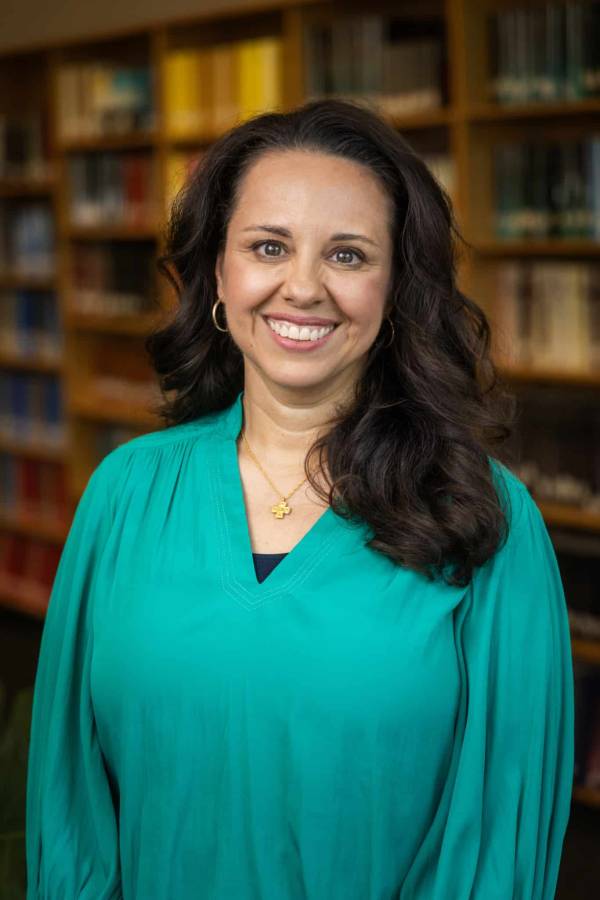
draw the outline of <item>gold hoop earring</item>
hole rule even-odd
[[[222,299],[219,297],[212,307],[212,318],[216,328],[222,332],[228,332],[229,330],[228,328],[224,328],[220,327],[216,319],[216,310],[219,303],[223,303]]]
[[[390,341],[382,347],[382,349],[386,349],[390,347],[394,342],[395,338],[395,331],[393,323],[389,316],[386,316],[386,319],[390,324],[392,330],[391,337]]]

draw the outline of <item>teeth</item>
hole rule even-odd
[[[284,337],[302,341],[315,341],[320,339],[333,330],[335,326],[300,326],[280,320],[266,319],[272,330]]]

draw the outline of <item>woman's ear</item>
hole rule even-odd
[[[215,276],[217,288],[217,296],[222,298],[223,292],[222,272],[222,268],[223,256],[222,251],[219,251],[216,258],[215,267]]]

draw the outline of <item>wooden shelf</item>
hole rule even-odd
[[[30,290],[51,291],[56,289],[57,285],[55,276],[43,276],[31,275],[20,273],[0,272],[0,290]]]
[[[191,131],[179,134],[167,132],[165,140],[166,144],[173,148],[182,148],[195,145],[202,146],[209,145],[221,136],[221,132],[208,132],[204,131]]]
[[[595,641],[572,636],[571,641],[573,657],[579,661],[589,663],[596,665],[600,665],[600,640]]]
[[[68,533],[70,523],[43,517],[37,514],[16,513],[12,510],[0,507],[0,528],[6,530],[24,535],[62,544],[65,540]]]
[[[442,108],[431,110],[425,110],[422,112],[408,113],[404,115],[384,116],[397,130],[402,131],[406,130],[429,129],[449,126],[459,119],[457,113],[452,107],[440,107]]]
[[[71,310],[65,315],[64,322],[71,329],[79,331],[136,336],[146,336],[156,325],[163,314],[162,310],[154,313],[146,313],[135,315],[112,315],[92,314]]]
[[[107,406],[107,398],[101,395],[93,396],[89,391],[85,394],[74,395],[68,405],[68,412],[72,416],[105,423],[116,423],[153,430],[159,429],[161,423],[158,418],[140,404],[126,400],[119,400],[112,398]]]
[[[589,512],[577,507],[544,501],[540,501],[538,505],[547,524],[557,527],[566,527],[593,532],[600,532],[600,513]]]
[[[56,447],[40,441],[30,443],[0,435],[0,452],[9,453],[41,461],[65,462],[67,458],[67,446]]]
[[[56,182],[52,179],[13,178],[11,179],[0,179],[0,198],[9,198],[32,197],[51,195],[56,187]]]
[[[66,233],[68,238],[75,240],[96,241],[104,241],[121,240],[125,241],[148,240],[156,240],[159,234],[159,226],[150,224],[141,226],[120,225],[116,224],[111,226],[105,225],[91,226],[69,225]]]
[[[600,241],[585,239],[557,239],[540,240],[532,239],[512,241],[506,240],[470,241],[473,250],[481,256],[496,257],[521,257],[548,256],[573,257],[577,258],[586,257],[600,257]]]
[[[546,369],[517,366],[498,366],[499,372],[508,379],[516,382],[553,384],[554,385],[570,385],[578,387],[600,388],[600,371],[594,372],[567,370]]]
[[[595,808],[600,808],[600,789],[598,789],[576,785],[573,788],[573,801]]]
[[[14,352],[12,353],[5,350],[0,350],[0,367],[7,368],[16,369],[24,371],[34,371],[61,374],[65,362],[61,359],[48,358],[41,355],[31,354],[27,355]]]
[[[591,98],[586,100],[568,101],[563,100],[548,102],[532,102],[523,104],[503,105],[488,103],[473,104],[467,109],[466,118],[473,122],[495,122],[513,120],[527,120],[539,118],[557,118],[566,117],[571,118],[593,114],[600,115],[600,98]]]
[[[148,132],[146,133],[130,133],[101,135],[90,137],[73,138],[61,141],[60,148],[62,152],[67,153],[89,151],[98,151],[153,148],[158,142],[159,138],[156,132]]]
[[[44,621],[50,596],[50,590],[44,590],[43,586],[31,585],[15,585],[8,579],[0,574],[0,607],[11,609],[40,621]]]

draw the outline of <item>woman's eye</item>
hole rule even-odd
[[[263,241],[252,245],[252,250],[257,251],[261,248],[273,248],[277,250],[281,249],[281,245],[277,242],[269,241]],[[262,255],[273,256],[277,257],[279,254],[275,253],[275,254],[269,252],[265,254],[259,254]]]
[[[348,262],[352,265],[356,265],[357,263],[361,262],[365,259],[360,252],[350,249],[344,249],[346,248],[334,251],[334,254],[340,254],[346,257],[346,260],[340,260],[344,263]],[[347,259],[350,256],[356,256],[356,262],[352,263],[352,261]]]

